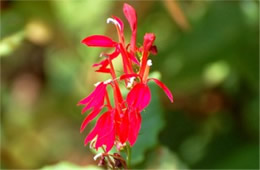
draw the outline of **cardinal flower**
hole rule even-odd
[[[122,76],[121,75],[121,79],[129,78],[132,77],[140,79],[140,83],[136,83],[128,94],[126,99],[128,106],[136,109],[140,111],[141,111],[146,107],[147,107],[150,102],[151,98],[151,93],[147,83],[150,81],[154,81],[160,88],[162,88],[172,103],[173,101],[173,97],[170,91],[167,87],[167,86],[157,79],[153,78],[148,78],[150,68],[152,65],[152,61],[149,59],[148,61],[148,55],[151,48],[155,39],[155,35],[151,33],[147,33],[144,37],[144,41],[142,51],[143,54],[141,64],[140,70],[138,74],[126,74]]]
[[[79,102],[79,105],[85,105],[81,112],[84,113],[90,111],[82,123],[80,130],[81,132],[85,129],[89,122],[98,117],[95,127],[91,131],[85,138],[85,145],[91,142],[90,146],[96,149],[103,148],[105,153],[102,156],[102,162],[105,156],[112,157],[117,161],[123,159],[108,154],[114,145],[119,150],[127,146],[128,142],[132,147],[137,140],[141,126],[142,118],[141,113],[149,104],[151,100],[151,91],[147,82],[154,81],[166,94],[172,103],[173,101],[173,97],[169,89],[162,82],[157,79],[149,77],[149,72],[152,65],[152,60],[148,58],[150,54],[157,54],[157,49],[155,45],[154,46],[155,36],[153,33],[145,33],[142,47],[136,45],[137,25],[137,17],[135,9],[131,6],[127,4],[124,4],[123,11],[131,29],[131,39],[128,45],[125,41],[124,32],[124,24],[120,18],[113,16],[107,19],[107,23],[113,23],[117,31],[118,37],[117,41],[110,38],[104,35],[95,35],[89,36],[82,40],[82,43],[90,47],[96,47],[109,48],[113,50],[112,54],[103,52],[99,55],[104,59],[92,66],[97,68],[96,72],[108,74],[111,76],[111,79],[98,83],[93,91],[90,95]],[[114,68],[113,60],[119,56],[121,56],[123,73],[121,75],[117,75]],[[113,106],[110,101],[111,96],[109,96],[107,91],[110,87],[113,92],[113,97],[114,102]],[[127,95],[123,96],[121,92],[122,88],[127,88],[129,91]],[[108,161],[112,168],[117,166],[109,161]],[[120,80],[125,83],[121,83],[126,87],[119,86]]]

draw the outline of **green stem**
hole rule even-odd
[[[127,156],[127,166],[130,170],[131,158],[131,148],[128,142],[126,146]]]

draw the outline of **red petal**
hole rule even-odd
[[[129,55],[131,60],[135,63],[140,66],[140,63],[134,55],[130,53],[127,54]]]
[[[109,73],[112,71],[108,68],[106,68],[109,64],[109,60],[107,59],[105,59],[103,60],[99,63],[93,64],[92,66],[94,67],[99,66],[101,67],[97,70],[96,71],[96,72]],[[112,60],[117,57],[120,53],[119,49],[117,47],[114,52],[110,54],[106,54],[104,53],[101,55],[106,56],[107,56]]]
[[[93,64],[92,66],[94,67],[99,66],[105,67],[108,66],[109,62],[108,59],[105,59],[101,61],[101,62]]]
[[[120,53],[120,48],[118,47],[116,47],[115,51],[113,53],[109,54],[110,59],[112,60],[117,57]]]
[[[80,132],[82,132],[90,121],[94,119],[100,112],[102,108],[98,108],[100,109],[94,109],[84,120],[81,125]]]
[[[123,7],[123,10],[124,14],[128,21],[130,25],[132,31],[134,31],[136,28],[137,20],[136,13],[135,9],[131,6],[129,4],[125,3]]]
[[[152,33],[146,33],[144,37],[144,40],[143,44],[144,50],[149,51],[152,46],[155,39],[156,38],[154,34]]]
[[[114,144],[115,138],[115,131],[114,129],[111,131],[105,136],[99,139],[99,136],[95,147],[97,150],[98,148],[99,147],[103,145],[107,146],[106,147],[106,152],[109,152],[112,148]]]
[[[145,87],[143,89],[143,95],[142,100],[140,100],[139,109],[142,110],[147,107],[151,100],[151,93],[149,88],[146,84]],[[138,98],[140,99],[142,98]]]
[[[99,68],[99,69],[94,72],[98,72],[105,73],[110,73],[112,71],[110,69],[102,67]]]
[[[123,116],[120,124],[119,127],[118,133],[119,139],[122,144],[126,142],[128,135],[129,122],[128,117],[129,119],[128,115],[128,111],[126,111]]]
[[[85,139],[85,145],[90,141],[94,139],[96,136],[97,135],[102,134],[104,132],[104,128],[105,130],[108,126],[107,127],[108,122],[111,122],[111,119],[108,117],[110,117],[110,113],[109,111],[105,113],[101,116],[100,117],[97,122],[94,128],[93,129],[88,135]]]
[[[90,95],[83,99],[77,104],[80,105],[84,105],[88,103],[96,94],[97,93],[101,90],[103,85],[105,84],[101,83],[91,92],[91,94]]]
[[[98,135],[95,147],[96,147],[97,150],[98,148],[99,147],[103,145],[107,145],[106,150],[110,150],[112,147],[114,143],[115,133],[113,120],[114,110],[112,111],[108,111],[101,116],[100,119],[103,119],[102,124],[100,124],[99,128]]]
[[[92,99],[86,106],[86,107],[83,108],[82,113],[83,113],[92,108],[97,109],[101,107],[103,107],[104,101],[104,96],[105,98],[103,90],[101,94],[101,92],[99,93],[97,93],[97,97]]]
[[[101,83],[100,83],[90,95],[84,99],[79,102],[79,104],[87,105],[83,108],[82,113],[82,114],[88,110],[92,108],[96,108],[97,109],[103,106],[104,102],[105,95],[106,89],[107,84]]]
[[[154,44],[153,47],[152,45],[149,51],[151,52],[151,54],[156,55],[158,52],[157,48]]]
[[[135,73],[131,73],[133,74],[125,74],[121,76],[120,75],[120,80],[127,79],[133,77],[138,77],[139,75]]]
[[[137,139],[139,131],[140,131],[141,127],[141,117],[140,112],[136,111],[134,111],[130,113],[129,116],[130,123],[129,127],[129,131],[128,140],[131,146],[133,146],[135,143]]]
[[[94,139],[96,137],[98,130],[98,126],[96,123],[96,125],[92,130],[86,137],[84,143],[86,146],[87,144],[87,143]]]
[[[119,24],[121,28],[121,32],[123,33],[124,28],[124,24],[121,19],[115,16],[112,16]]]
[[[128,104],[128,106],[141,111],[142,110],[150,103],[151,99],[151,93],[149,88],[146,84],[140,83],[138,84],[136,84],[133,88],[128,94],[126,100]]]
[[[113,41],[113,40],[106,36],[100,35],[92,35],[94,36],[90,36],[82,40],[82,43],[88,45],[86,46],[102,47],[115,47],[117,43]]]
[[[174,99],[173,101],[173,96],[171,92],[167,87],[167,86],[157,79],[153,78],[149,78],[148,81],[152,80],[161,88],[162,88],[172,103],[173,103]]]
[[[136,48],[136,39],[137,25],[137,21],[136,12],[134,8],[128,4],[125,3],[123,9],[124,14],[128,21],[130,25],[131,31],[132,29],[131,44],[130,42],[131,47],[131,51],[134,52],[135,52]]]
[[[135,85],[132,89],[131,89],[126,98],[126,101],[129,107],[135,107],[136,101],[139,96],[139,92],[141,87],[140,84]]]
[[[151,100],[151,94],[150,90],[148,86],[144,84],[142,84],[142,88],[141,86],[139,93],[139,98],[138,96],[136,102],[136,106],[140,111],[142,110],[146,107],[147,107]]]
[[[100,55],[101,57],[104,56],[108,57],[112,60],[117,57],[120,53],[120,49],[118,45],[115,49],[115,51],[110,54],[105,53],[101,53]]]

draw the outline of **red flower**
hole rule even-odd
[[[160,81],[154,78],[152,78],[148,79],[149,71],[151,64],[152,66],[151,60],[146,60],[148,59],[148,55],[151,48],[155,39],[155,35],[151,33],[146,33],[144,37],[144,41],[142,51],[143,51],[142,62],[140,69],[139,74],[128,74],[121,76],[121,79],[132,77],[136,77],[140,78],[141,83],[136,84],[128,94],[126,100],[128,104],[128,106],[136,109],[140,111],[141,111],[149,104],[151,99],[151,95],[150,90],[147,84],[148,81],[153,80],[159,87],[163,89],[166,94],[169,98],[172,103],[173,101],[173,97],[169,89]]]
[[[146,33],[144,39],[142,47],[136,47],[137,19],[136,13],[133,7],[125,3],[123,9],[124,14],[128,21],[132,32],[130,44],[125,44],[124,29],[124,25],[121,19],[115,16],[107,19],[107,23],[112,22],[116,27],[119,38],[117,42],[106,36],[100,35],[94,35],[86,38],[81,42],[84,44],[91,47],[97,47],[114,48],[114,52],[110,54],[104,53],[100,55],[105,57],[102,61],[93,65],[93,67],[99,67],[95,72],[108,73],[111,75],[112,79],[98,84],[95,89],[90,95],[79,102],[80,105],[85,105],[81,113],[91,110],[82,123],[80,130],[82,132],[88,124],[91,121],[96,118],[103,108],[108,110],[99,117],[95,126],[85,139],[85,145],[92,140],[93,147],[97,149],[102,146],[106,146],[106,152],[108,152],[115,144],[120,143],[122,147],[128,141],[132,147],[137,139],[141,126],[141,111],[148,106],[151,100],[151,92],[148,85],[149,81],[153,80],[164,91],[172,103],[173,101],[173,97],[169,89],[160,81],[153,78],[149,78],[149,71],[152,64],[152,61],[148,59],[150,53],[155,54],[157,53],[157,48],[153,44],[155,40],[155,35],[152,33]],[[122,64],[124,73],[118,77],[117,76],[112,61],[121,54],[122,58]],[[122,81],[121,80],[125,82],[125,86],[130,90],[125,99],[122,96],[118,81]],[[107,90],[107,84],[111,85],[113,92],[114,106],[111,105]],[[141,60],[138,60],[137,53],[142,55]]]

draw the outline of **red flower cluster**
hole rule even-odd
[[[163,83],[156,79],[152,78],[148,78],[150,66],[153,64],[148,57],[150,53],[156,54],[157,50],[153,43],[155,39],[155,35],[152,33],[145,33],[143,44],[139,49],[136,45],[137,21],[136,13],[133,7],[125,3],[123,9],[124,14],[130,25],[132,33],[130,44],[125,44],[124,31],[124,25],[120,18],[114,16],[107,19],[107,23],[112,22],[116,27],[119,39],[117,42],[106,36],[100,35],[94,35],[86,38],[81,42],[88,46],[93,47],[101,47],[112,48],[115,50],[111,54],[101,53],[104,58],[101,62],[93,65],[94,67],[98,67],[97,72],[106,73],[111,75],[112,79],[96,84],[95,90],[87,97],[81,100],[78,104],[86,106],[82,109],[82,113],[91,110],[88,116],[86,117],[81,126],[81,132],[84,130],[88,123],[96,117],[100,113],[102,109],[106,108],[108,110],[100,116],[95,126],[85,139],[85,145],[92,140],[92,146],[97,149],[105,144],[107,153],[115,145],[123,145],[128,141],[132,147],[137,139],[138,134],[141,127],[141,113],[144,108],[147,107],[151,99],[151,93],[147,84],[149,81],[153,81],[162,89],[173,103],[173,97],[170,91]],[[119,56],[121,54],[124,74],[117,78],[112,61],[114,59]],[[118,81],[124,81],[125,86],[130,90],[125,100],[123,96],[122,96]],[[109,96],[107,90],[107,86],[111,86],[113,90],[114,106],[111,105]]]

